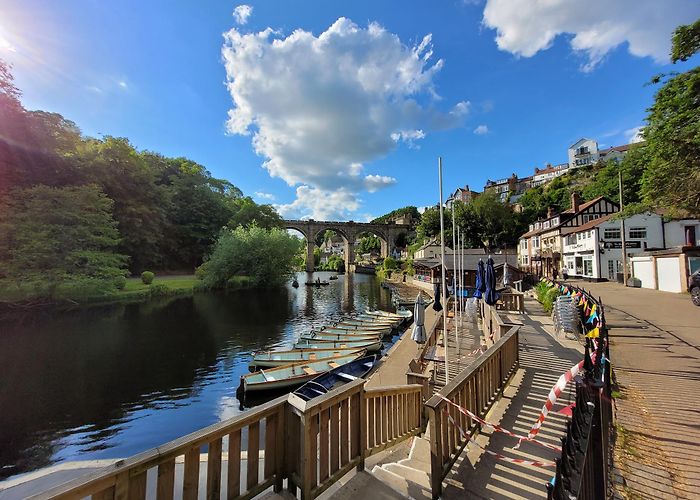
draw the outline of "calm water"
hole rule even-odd
[[[247,373],[251,351],[290,347],[300,333],[346,313],[373,307],[390,309],[390,297],[373,276],[360,275],[342,276],[325,288],[305,287],[306,274],[299,274],[300,287],[268,291],[245,291],[160,299],[141,304],[122,304],[65,312],[41,313],[0,318],[0,478],[40,468],[58,461],[126,457],[237,414],[244,410],[236,395],[241,374]],[[313,276],[329,277],[330,273],[317,273]]]

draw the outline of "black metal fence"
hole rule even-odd
[[[583,371],[574,378],[576,385],[576,400],[571,419],[567,424],[565,436],[561,438],[562,444],[561,457],[556,460],[556,474],[553,480],[547,484],[548,499],[560,500],[581,499],[605,499],[611,497],[612,487],[611,474],[613,462],[613,407],[608,335],[603,302],[581,288],[566,284],[551,282],[553,286],[559,287],[561,293],[578,296],[578,307],[586,338]]]

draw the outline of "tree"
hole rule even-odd
[[[0,207],[0,276],[33,289],[36,295],[56,298],[61,289],[74,288],[73,293],[78,289],[103,292],[114,291],[119,278],[123,279],[127,257],[116,252],[119,242],[117,224],[112,215],[113,202],[94,184],[76,187],[54,188],[46,186],[38,186],[13,192],[11,197]]]
[[[398,216],[410,215],[414,221],[419,221],[421,218],[420,212],[419,214],[417,207],[413,206],[407,206],[392,211],[386,214],[371,221],[371,223],[376,224],[381,224],[390,222],[394,218]]]
[[[619,173],[622,173],[624,199],[625,205],[632,203],[639,203],[641,199],[641,183],[647,161],[646,158],[647,150],[643,142],[631,147],[626,156],[620,161],[609,161],[596,171],[591,184],[585,186],[582,192],[582,197],[588,201],[602,195],[614,202],[619,202]]]
[[[500,202],[495,193],[491,191],[487,191],[467,204],[455,202],[455,212],[456,222],[459,226],[467,244],[472,247],[498,248],[507,245],[511,246],[515,244],[519,236],[523,232],[524,226],[519,215],[513,212],[511,207]]]
[[[224,287],[230,279],[236,276],[250,276],[253,285],[270,287],[283,285],[294,273],[301,241],[279,228],[265,229],[254,224],[248,227],[239,226],[234,229],[224,229],[214,247],[211,257],[201,267],[200,273],[206,286],[214,288]]]
[[[696,67],[688,71],[669,78],[658,91],[655,96],[654,104],[648,109],[647,124],[644,129],[647,152],[647,162],[642,181],[643,201],[650,206],[686,212],[693,216],[700,216],[700,117],[700,68]],[[672,57],[674,61],[687,59],[697,52],[700,45],[700,20],[692,25],[679,27],[674,34],[673,39]]]
[[[242,197],[233,201],[233,208],[234,212],[227,226],[232,227],[241,226],[248,227],[254,224],[260,227],[268,229],[280,227],[282,219],[272,206],[268,204],[259,205],[250,197]]]
[[[368,235],[361,237],[358,244],[357,251],[360,255],[374,251],[379,251],[381,248],[381,240],[377,236],[372,234],[368,234]]]
[[[422,215],[421,220],[417,227],[417,232],[419,239],[430,238],[440,234],[440,214],[439,207],[433,207],[426,209]],[[444,220],[447,221],[451,220],[451,212],[444,208]]]

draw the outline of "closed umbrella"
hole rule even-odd
[[[415,303],[414,311],[413,315],[414,323],[413,331],[411,337],[416,343],[421,344],[426,343],[426,334],[424,326],[425,316],[425,304],[421,294],[419,293]]]
[[[476,281],[475,285],[476,291],[475,289],[474,297],[481,298],[486,289],[484,281],[485,277],[484,262],[480,259],[477,266],[476,275]]]
[[[441,296],[440,284],[436,284],[434,288],[434,301],[432,306],[434,310],[438,312],[442,311],[443,307],[441,303],[440,302],[440,294]]]
[[[490,305],[494,305],[498,299],[498,295],[496,291],[496,279],[495,274],[494,263],[493,259],[489,257],[486,263],[485,270],[484,280],[485,290],[483,297],[486,304]]]

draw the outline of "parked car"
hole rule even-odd
[[[694,273],[689,277],[688,282],[688,290],[690,293],[692,302],[697,306],[700,306],[700,270]]]

